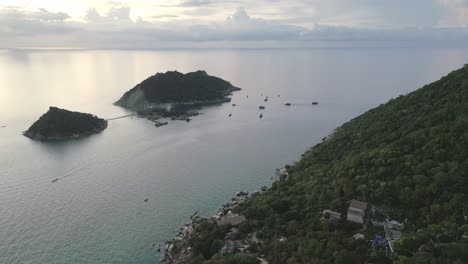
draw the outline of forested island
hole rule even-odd
[[[127,108],[137,111],[138,115],[146,118],[154,122],[156,127],[167,125],[168,121],[159,121],[159,119],[169,118],[172,120],[181,120],[190,122],[192,116],[197,116],[199,113],[197,109],[203,106],[223,103],[232,101],[229,96],[233,91],[241,90],[230,83],[220,78],[208,75],[205,71],[197,71],[184,74],[177,71],[169,71],[165,73],[158,73],[146,79],[124,94],[115,104]]]
[[[35,140],[46,141],[57,141],[71,139],[76,139],[93,134],[98,133],[107,128],[107,121],[87,113],[74,112],[54,107],[50,107],[48,111],[39,118],[28,130],[23,133],[25,136]]]
[[[241,90],[230,83],[220,78],[208,75],[205,71],[197,71],[184,74],[177,71],[169,71],[165,73],[158,73],[146,79],[124,94],[115,104],[121,106],[138,110],[145,110],[163,104],[213,104],[226,102],[230,101],[229,95],[234,91]]]
[[[400,264],[419,263],[467,263],[468,254],[468,65],[451,73],[439,80],[407,95],[400,96],[342,125],[334,133],[306,152],[301,160],[286,168],[277,181],[266,191],[254,194],[240,202],[232,202],[228,208],[224,207],[218,215],[207,219],[195,218],[166,249],[166,263],[214,264],[233,263],[261,263],[258,258],[271,264],[356,263],[396,263]],[[388,228],[398,229],[398,237],[390,238],[388,234],[397,234]],[[246,221],[226,223],[226,219],[235,218]],[[388,239],[394,239],[390,250]],[[381,212],[380,221],[375,218]]]

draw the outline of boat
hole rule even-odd
[[[57,178],[53,180],[52,181],[53,184],[55,182],[58,181],[58,178]]]
[[[265,106],[259,106],[260,111],[261,110],[264,110],[265,108]]]
[[[237,104],[232,104],[233,107],[237,106],[235,105]]]
[[[163,126],[168,124],[168,122],[164,122],[154,121],[156,127],[158,127]]]
[[[312,101],[312,105],[318,105],[318,102],[314,101],[313,103]]]
[[[260,114],[259,118],[262,118],[263,116],[263,114]]]
[[[291,103],[285,103],[285,106],[291,106]]]
[[[149,199],[147,197],[144,201],[144,202],[148,202]]]
[[[237,198],[238,197],[243,196],[247,196],[248,194],[249,193],[244,191],[240,191],[236,193]]]
[[[233,114],[229,114],[229,117],[233,116],[231,115]]]

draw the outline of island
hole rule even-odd
[[[234,87],[231,83],[220,78],[208,75],[205,71],[197,71],[184,74],[177,71],[169,71],[165,73],[158,73],[146,79],[124,94],[115,104],[124,107],[140,110],[154,107],[163,104],[216,104],[230,101],[229,95],[234,91],[240,90],[240,88]]]
[[[468,65],[409,94],[400,96],[349,121],[304,153],[302,159],[277,171],[278,175],[270,188],[264,188],[242,199],[236,197],[222,206],[216,215],[206,218],[196,216],[191,218],[187,226],[182,229],[174,240],[168,242],[164,251],[163,261],[174,264],[265,263],[275,264],[292,263],[360,264],[365,263],[399,264],[420,263],[465,263],[468,258],[468,133]]]
[[[184,74],[177,71],[169,71],[165,73],[158,73],[146,79],[124,94],[115,104],[127,108],[137,111],[139,115],[155,121],[160,118],[170,118],[174,120],[181,120],[190,121],[190,117],[200,114],[193,110],[201,107],[201,106],[225,103],[231,101],[230,95],[235,91],[239,91],[241,89],[234,86],[229,82],[217,77],[208,75],[205,71],[200,71],[191,72]]]
[[[51,106],[48,111],[39,118],[27,131],[23,132],[23,135],[34,140],[45,141],[58,141],[72,139],[76,139],[100,132],[106,128],[108,123],[106,120],[97,117],[91,114],[70,111]]]

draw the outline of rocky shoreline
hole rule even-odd
[[[203,113],[198,112],[197,110],[205,106],[216,105],[220,105],[224,103],[231,102],[231,98],[227,97],[226,98],[215,100],[201,101],[179,102],[175,102],[170,104],[148,105],[142,110],[137,111],[137,116],[145,118],[155,123],[155,127],[158,127],[166,125],[170,122],[164,121],[159,121],[162,119],[176,121],[183,121],[190,122],[193,118]]]
[[[248,193],[242,191],[237,193],[235,197],[231,198],[231,201],[224,204],[219,208],[217,214],[214,215],[208,218],[204,218],[198,215],[198,211],[193,214],[183,228],[181,228],[176,237],[171,241],[166,241],[163,253],[163,256],[160,261],[167,264],[181,264],[185,263],[190,259],[192,251],[189,245],[189,241],[197,226],[204,221],[208,221],[214,223],[216,223],[226,218],[237,216],[245,218],[245,217],[234,214],[233,210],[246,199],[249,197]],[[258,194],[258,190],[251,195]],[[267,188],[262,187],[263,191]]]
[[[91,131],[69,135],[61,135],[47,136],[43,135],[40,133],[35,133],[28,130],[23,132],[23,135],[31,139],[41,141],[48,141],[46,142],[55,141],[64,141],[74,139],[78,139],[99,133],[106,129],[108,124],[107,120],[102,126]]]
[[[206,218],[200,216],[198,211],[194,213],[184,227],[180,228],[175,238],[170,241],[166,241],[160,262],[167,264],[183,264],[188,262],[192,256],[192,250],[188,242],[194,234],[197,226],[206,221],[221,226],[221,225],[230,224],[232,228],[225,238],[223,247],[220,252],[223,255],[231,254],[239,250],[256,256],[262,263],[268,263],[261,257],[264,257],[258,249],[253,249],[249,246],[252,242],[257,243],[261,242],[257,238],[255,233],[249,234],[241,239],[235,239],[233,238],[238,231],[238,226],[243,223],[248,222],[244,215],[234,213],[240,205],[249,198],[260,194],[268,190],[268,186],[262,186],[259,190],[255,191],[250,194],[245,191],[239,191],[228,202],[221,205],[216,214]],[[276,177],[271,177],[275,181],[280,181],[289,179],[289,174],[286,168],[276,169]]]

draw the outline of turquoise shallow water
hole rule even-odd
[[[0,152],[0,263],[158,263],[159,256],[151,246],[173,237],[177,228],[184,224],[190,215],[198,209],[203,216],[212,214],[238,190],[254,191],[263,185],[269,185],[275,169],[299,158],[301,153],[318,142],[340,124],[393,97],[413,90],[463,65],[467,58],[468,50],[434,49],[316,49],[312,50],[173,50],[151,51],[0,51],[0,128]],[[150,121],[138,118],[126,118],[111,121],[105,132],[77,141],[48,144],[33,142],[20,134],[51,105],[79,111],[91,112],[105,118],[120,116],[129,112],[112,104],[124,92],[151,74],[174,69],[184,72],[201,69],[230,81],[243,90],[233,95],[234,108],[229,104],[206,108],[191,122],[176,121],[156,129]],[[266,105],[260,120],[258,105]],[[284,106],[285,101],[297,104],[288,108]],[[271,99],[265,103],[261,94]],[[310,105],[315,100],[321,103],[317,106]],[[59,181],[51,183],[57,177]]]

